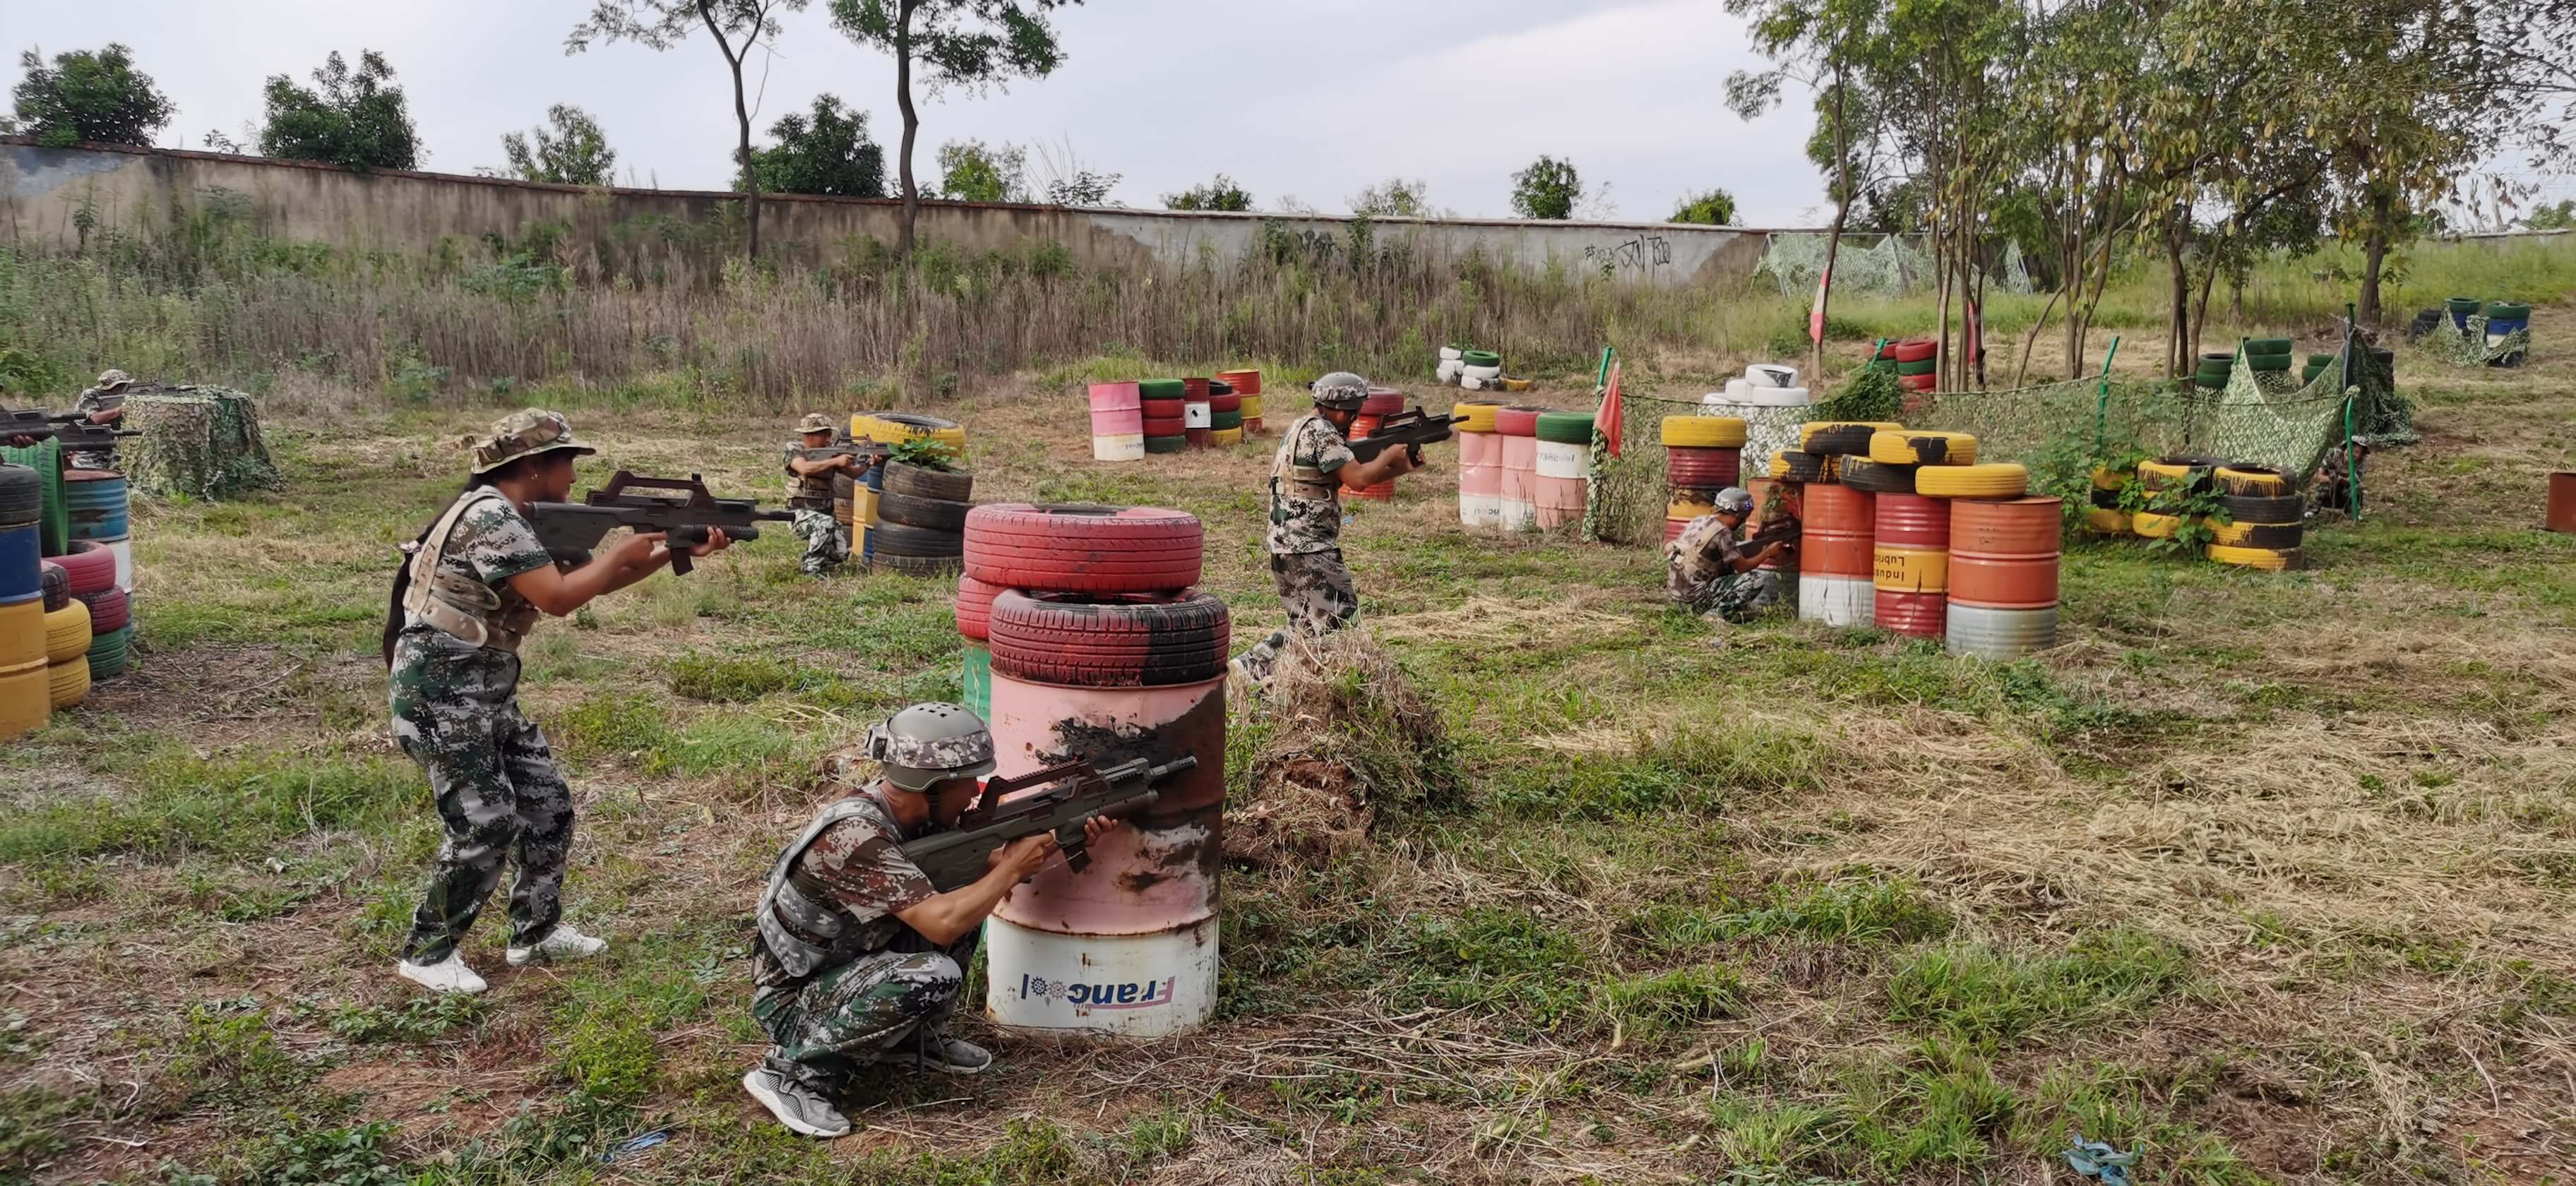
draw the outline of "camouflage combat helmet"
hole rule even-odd
[[[1366,399],[1369,389],[1368,381],[1351,372],[1334,372],[1317,379],[1312,386],[1313,401],[1317,406],[1340,409],[1356,408]]]
[[[904,790],[925,791],[941,780],[978,777],[990,774],[996,767],[994,740],[984,721],[968,709],[951,703],[926,702],[904,709],[870,730],[867,755],[880,763],[886,781]]]
[[[530,408],[513,414],[494,423],[487,435],[474,443],[471,474],[480,475],[522,457],[560,450],[572,450],[584,455],[593,454],[596,450],[576,442],[568,421],[558,413]]]
[[[822,413],[810,413],[803,417],[797,429],[798,434],[829,433],[837,432],[838,426],[832,418]]]
[[[1715,510],[1720,513],[1744,515],[1752,511],[1754,504],[1751,494],[1743,488],[1731,486],[1717,492],[1712,500]]]
[[[104,371],[98,376],[94,386],[102,391],[113,391],[130,385],[131,379],[125,370],[112,368]]]

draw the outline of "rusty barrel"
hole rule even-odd
[[[2563,471],[2550,474],[2545,525],[2547,530],[2563,533],[2576,533],[2576,471]]]

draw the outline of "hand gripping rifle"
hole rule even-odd
[[[635,475],[621,468],[604,488],[591,492],[583,503],[534,503],[531,518],[541,545],[550,553],[594,549],[610,529],[623,525],[637,531],[667,533],[673,571],[683,576],[693,570],[687,549],[707,542],[710,528],[721,528],[731,539],[758,540],[757,521],[792,521],[791,511],[760,509],[754,500],[715,498],[698,474],[685,479]]]
[[[976,801],[952,827],[902,845],[901,851],[943,894],[973,883],[988,873],[991,853],[1023,837],[1052,832],[1070,867],[1079,873],[1089,862],[1084,824],[1098,816],[1120,817],[1151,805],[1158,795],[1155,785],[1196,765],[1194,756],[1184,755],[1159,766],[1141,757],[1100,770],[1087,760],[1075,760],[1011,778],[989,779]],[[1004,802],[1004,797],[1031,787],[1047,788]]]
[[[1414,446],[1449,439],[1458,417],[1450,414],[1429,415],[1418,405],[1410,410],[1387,416],[1366,438],[1349,441],[1349,447],[1355,459],[1362,462],[1372,461],[1388,448],[1401,445]]]
[[[139,431],[118,429],[90,422],[86,412],[49,413],[34,409],[0,410],[0,440],[21,436],[40,440],[49,438],[60,441],[64,448],[75,450],[99,450],[114,449],[116,439],[143,435]]]

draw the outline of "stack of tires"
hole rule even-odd
[[[854,413],[850,435],[887,449],[910,440],[929,439],[946,446],[953,460],[963,461],[967,439],[962,425],[939,417],[896,412]],[[880,460],[855,479],[852,490],[852,546],[854,558],[864,565],[874,564],[879,523],[876,507],[884,489],[885,466]]]
[[[1263,431],[1262,374],[1258,369],[1238,369],[1219,373],[1215,379],[1228,385],[1240,399],[1241,426],[1247,434],[1257,435]]]
[[[2303,389],[2313,383],[2335,361],[2336,353],[2310,353],[2301,369],[2300,385]]]
[[[1209,447],[1223,448],[1241,444],[1245,434],[1244,424],[1243,397],[1225,380],[1213,379],[1209,381]]]
[[[1741,417],[1681,415],[1664,417],[1659,426],[1659,438],[1667,450],[1666,473],[1669,496],[1665,541],[1674,540],[1688,520],[1712,512],[1715,493],[1743,483],[1741,456],[1749,428]]]
[[[1498,353],[1484,350],[1463,350],[1459,359],[1458,378],[1459,385],[1469,390],[1501,390],[1501,360]]]
[[[1213,447],[1213,402],[1209,379],[1204,377],[1186,377],[1179,381],[1183,384],[1184,435],[1191,450]]]
[[[1946,649],[1952,654],[2007,660],[2055,646],[2057,637],[2063,504],[2056,497],[1993,497],[1950,499]]]
[[[1134,382],[1092,383],[1088,391],[1094,461],[1119,462],[1142,460],[1144,454],[1144,431],[1140,386]]]
[[[1591,412],[1553,411],[1539,414],[1534,426],[1534,500],[1537,526],[1545,528],[1581,523],[1586,509],[1590,446],[1595,424]]]
[[[1184,452],[1188,447],[1186,428],[1186,384],[1182,379],[1164,379],[1139,381],[1141,435],[1145,452],[1152,454],[1170,454]]]
[[[2231,353],[2210,352],[2200,355],[2194,374],[2194,385],[2203,390],[2222,390],[2231,378],[2236,356]]]
[[[51,706],[55,711],[76,706],[84,700],[92,684],[88,653],[94,642],[88,604],[70,595],[68,574],[60,565],[48,562],[43,565],[44,594],[44,623]]]
[[[2530,307],[2527,303],[2499,301],[2487,304],[2484,309],[2486,320],[2485,331],[2486,341],[2491,351],[2502,350],[2513,333],[2528,330]],[[2519,350],[2508,353],[2500,353],[2490,359],[2490,364],[2498,366],[2520,366],[2525,355]]]
[[[870,564],[911,575],[938,575],[958,572],[964,550],[964,528],[971,506],[972,476],[890,459],[870,473],[881,480],[874,502],[875,519],[868,536]]]
[[[51,561],[65,570],[68,594],[86,605],[92,642],[87,650],[88,676],[92,683],[118,677],[129,668],[133,630],[129,591],[116,584],[116,559],[109,549],[92,541],[73,542],[70,552]]]
[[[1551,409],[1509,404],[1495,412],[1495,430],[1500,439],[1497,497],[1501,527],[1506,530],[1525,530],[1536,526],[1536,426],[1538,417]]]
[[[1746,421],[1746,439],[1740,459],[1744,476],[1752,479],[1768,472],[1777,451],[1797,447],[1801,424],[1806,420],[1810,391],[1798,385],[1794,368],[1758,364],[1746,367],[1746,375],[1727,380],[1723,390],[1706,394],[1701,401],[1706,414],[1734,417]]]
[[[2132,534],[2131,514],[2122,509],[2123,493],[2129,484],[2136,479],[2135,472],[2096,467],[2091,474],[2089,505],[2084,514],[2085,525],[2091,530],[2104,535],[2117,536]]]
[[[2211,540],[2205,552],[2210,561],[2278,572],[2301,567],[2304,524],[2304,502],[2295,489],[2292,476],[2279,469],[2245,464],[2225,464],[2208,471],[2231,521],[2210,526]]]
[[[961,649],[961,686],[963,703],[980,716],[989,719],[992,675],[989,636],[990,609],[993,601],[1003,590],[961,570],[955,604],[955,619],[960,635],[966,640]]]
[[[1393,389],[1372,387],[1362,403],[1350,435],[1353,441],[1366,439],[1382,422],[1385,417],[1404,411],[1403,394]],[[1343,487],[1343,493],[1349,497],[1379,501],[1391,501],[1395,494],[1395,481],[1391,478],[1364,488]]]
[[[1893,359],[1900,384],[1907,392],[1923,393],[1932,391],[1937,383],[1939,341],[1935,338],[1919,336],[1891,342],[1886,350],[1887,356]]]
[[[2245,364],[2259,375],[2269,373],[2286,373],[2291,369],[2294,342],[2286,338],[2248,338],[2243,341],[2242,346]]]
[[[1225,685],[1231,637],[1227,608],[1199,589],[1204,532],[1193,515],[1159,508],[1014,503],[977,506],[967,518],[965,576],[978,585],[961,585],[961,632],[978,613],[991,664],[984,716],[994,735],[998,776],[1014,776],[1080,759],[1102,767],[1137,758],[1159,764],[1190,756],[1196,765],[1157,786],[1152,801],[1089,851],[1090,866],[1079,871],[1057,863],[1010,897],[986,924],[987,1009],[998,1021],[1017,1027],[1168,1033],[1204,1021],[1216,1001],[1218,876],[1221,868],[1226,741]],[[1105,975],[1156,982],[1135,1008],[1082,1009],[1036,985],[1083,983]]]
[[[34,470],[26,466],[0,465],[0,739],[15,737],[42,725],[51,710],[46,611],[39,523],[42,512],[41,486]]]
[[[1452,408],[1459,445],[1459,513],[1462,526],[1470,528],[1499,528],[1502,524],[1501,488],[1502,442],[1495,423],[1501,405],[1478,402],[1460,402]]]
[[[64,497],[69,519],[69,540],[89,540],[105,546],[117,558],[117,585],[130,591],[133,586],[133,571],[128,484],[121,472],[73,469],[64,473]]]
[[[2154,505],[2159,498],[2174,498],[2207,491],[2211,487],[2213,468],[2224,463],[2221,459],[2188,455],[2170,455],[2139,463],[2134,480],[2148,496],[2149,505]],[[2152,539],[2170,538],[2186,524],[2184,518],[2167,511],[2138,511],[2132,518],[2131,529],[2140,537]]]

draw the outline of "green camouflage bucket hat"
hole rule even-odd
[[[530,408],[513,414],[495,423],[486,437],[474,443],[472,474],[481,475],[519,458],[559,450],[572,450],[584,455],[594,454],[597,450],[575,442],[569,422],[558,413]]]
[[[838,426],[832,418],[823,413],[810,413],[803,417],[797,429],[799,434],[822,433],[832,433],[837,431]]]

